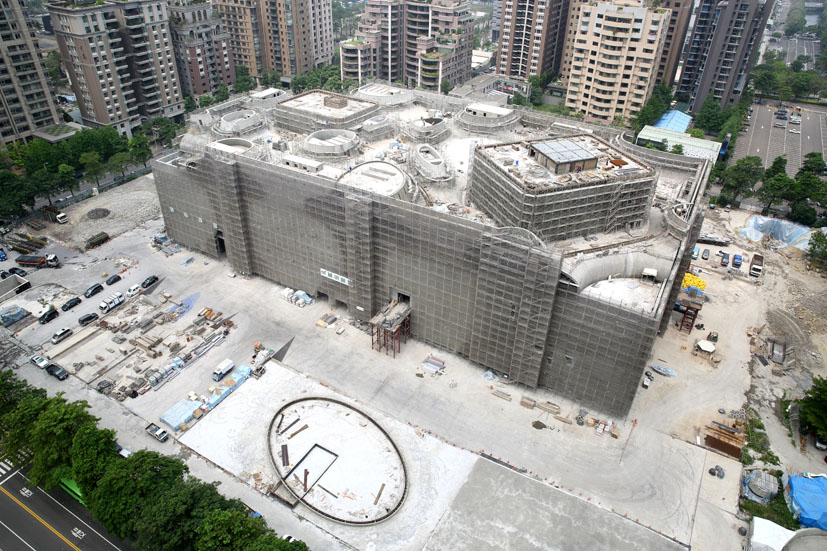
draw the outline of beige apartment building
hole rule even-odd
[[[75,93],[84,124],[95,127],[112,126],[125,136],[131,137],[132,130],[144,122],[156,117],[175,118],[183,113],[183,92],[181,88],[174,56],[166,0],[147,0],[93,2],[83,5],[71,2],[56,2],[48,5],[61,57]]]
[[[28,25],[19,0],[3,0],[3,8],[0,12],[0,145],[30,138],[37,129],[56,124],[59,120],[41,59],[34,32]]]
[[[369,0],[359,24],[359,30],[354,38],[340,42],[341,61],[341,78],[353,80],[360,84],[367,79],[378,79],[436,91],[444,80],[455,86],[470,79],[474,32],[473,16],[466,0]]]
[[[276,71],[287,77],[303,74],[317,66],[332,63],[333,52],[332,3],[328,0],[213,0],[212,7],[223,19],[225,28],[229,32],[233,56],[237,65],[247,66],[253,76],[260,77],[263,70]]]
[[[503,0],[498,48],[497,73],[507,76],[525,78],[549,71],[559,71],[565,42],[565,26],[568,19],[569,5],[576,3],[565,0]]]
[[[609,122],[622,120],[625,125],[638,113],[648,99],[656,83],[656,75],[663,51],[667,24],[671,14],[670,10],[662,8],[648,9],[640,5],[630,6],[630,1],[590,4],[581,7],[579,22],[575,36],[567,89],[566,106],[583,114],[587,120]]]

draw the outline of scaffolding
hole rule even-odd
[[[401,344],[406,343],[410,332],[410,321],[411,309],[408,303],[395,300],[372,318],[370,322],[371,340],[372,348],[380,352],[385,349],[386,356],[390,351],[395,359],[395,354],[401,351]]]

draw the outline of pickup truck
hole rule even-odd
[[[168,432],[157,425],[151,422],[146,428],[146,432],[159,441],[163,442],[167,440],[169,436]]]

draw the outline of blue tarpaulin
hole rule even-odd
[[[819,477],[810,478],[793,475],[788,478],[785,490],[788,494],[790,507],[795,517],[797,517],[802,526],[811,527],[827,530],[827,478]]]
[[[685,132],[691,123],[692,117],[686,114],[676,110],[670,110],[663,115],[653,126],[659,128],[663,128],[679,132]]]
[[[808,248],[810,237],[814,231],[824,231],[818,229],[812,230],[808,227],[786,220],[766,217],[758,215],[754,215],[749,218],[745,227],[737,230],[741,235],[754,242],[761,242],[764,236],[771,236],[773,239],[781,242],[788,246],[792,246],[804,250]]]
[[[191,400],[181,400],[175,404],[161,415],[160,420],[175,431],[180,430],[181,425],[189,422],[194,416],[194,412],[202,406],[202,402]]]
[[[249,366],[241,365],[230,373],[224,380],[217,384],[215,389],[208,398],[207,405],[211,410],[215,407],[241,385],[244,381],[250,377],[252,369]]]

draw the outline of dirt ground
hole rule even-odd
[[[68,224],[47,224],[47,228],[42,233],[54,240],[76,249],[83,249],[87,239],[100,232],[105,232],[113,238],[150,220],[158,218],[160,214],[160,208],[154,183],[154,176],[150,173],[124,185],[108,190],[103,194],[95,196],[65,208],[64,212],[68,215],[69,220]]]

